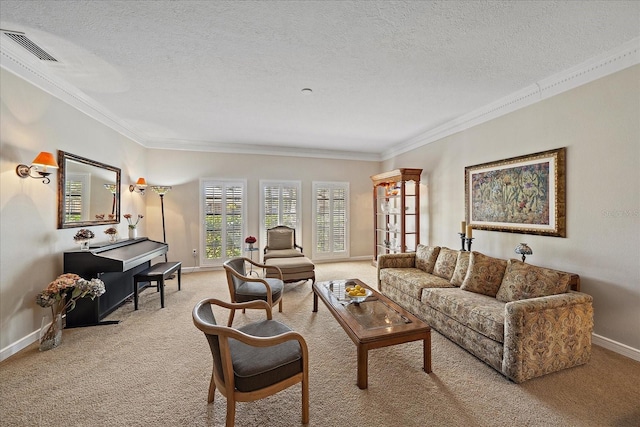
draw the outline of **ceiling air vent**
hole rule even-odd
[[[58,62],[54,57],[49,54],[37,45],[26,36],[24,34],[12,32],[4,32],[5,35],[33,54],[41,60],[45,61],[49,61]]]

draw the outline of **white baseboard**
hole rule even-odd
[[[637,361],[640,361],[640,350],[626,345],[602,336],[596,334],[592,334],[592,343]]]
[[[17,353],[30,345],[38,340],[39,334],[39,329],[30,334],[0,350],[0,361],[2,361]]]

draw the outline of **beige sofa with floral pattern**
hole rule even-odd
[[[466,252],[443,247],[419,245],[415,253],[389,254],[378,256],[378,286],[380,291],[417,316],[423,319],[432,327],[516,383],[563,369],[588,363],[591,355],[591,338],[593,326],[592,296],[579,292],[579,276],[559,271],[531,265],[515,259],[504,260],[487,256],[478,252]]]

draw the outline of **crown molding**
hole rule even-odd
[[[478,109],[425,132],[397,145],[392,149],[384,151],[381,155],[382,160],[387,160],[404,153],[499,117],[609,75],[640,63],[640,38],[635,38],[615,49],[562,72],[541,80],[536,83]]]
[[[335,150],[305,149],[293,147],[251,144],[241,144],[175,139],[158,139],[148,142],[147,148],[172,150],[240,154],[267,155],[294,157],[317,158],[348,160],[368,161],[377,162],[381,160],[379,153],[371,153]]]

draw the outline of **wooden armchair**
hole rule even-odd
[[[204,299],[194,307],[192,315],[195,326],[204,333],[208,341],[213,359],[213,366],[208,395],[208,402],[213,403],[216,387],[227,400],[226,427],[234,426],[236,401],[246,402],[253,401],[272,395],[297,383],[301,383],[302,391],[302,424],[309,423],[308,348],[303,337],[280,322],[272,320],[271,306],[265,301],[254,301],[242,303],[228,303],[215,299]],[[267,315],[267,320],[249,324],[237,329],[218,325],[212,309],[212,304],[232,310],[251,308],[264,309]]]
[[[277,304],[279,305],[279,312],[282,312],[282,298],[284,290],[284,284],[282,272],[279,267],[263,265],[245,257],[237,257],[222,263],[226,273],[230,295],[231,303],[239,303],[257,300],[262,300],[267,302],[271,308]],[[245,263],[249,263],[259,268],[265,269],[270,272],[273,277],[266,278],[254,277],[246,273]],[[231,310],[230,312],[227,326],[232,326],[235,310]]]

